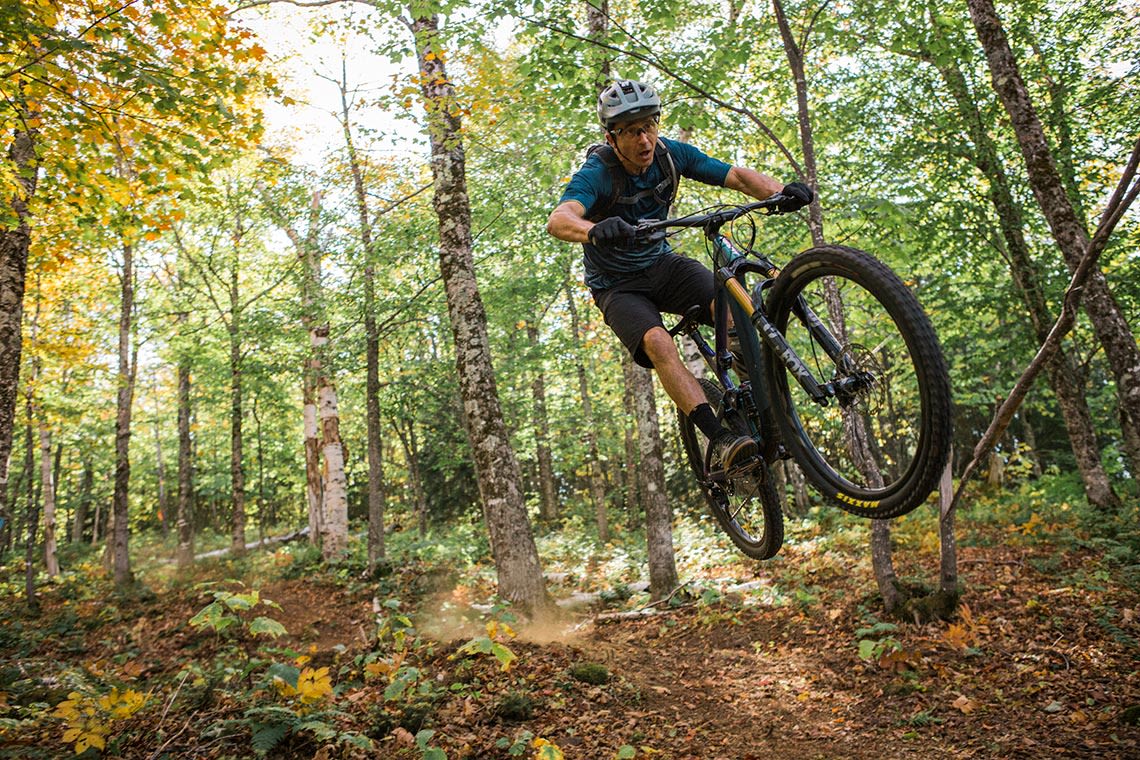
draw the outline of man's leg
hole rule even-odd
[[[672,338],[663,327],[652,327],[643,337],[641,347],[652,362],[662,385],[670,397],[682,412],[693,420],[712,441],[714,468],[717,462],[725,470],[730,469],[737,463],[755,456],[759,450],[754,440],[747,436],[737,436],[719,424],[699,384],[680,358]]]
[[[642,339],[642,348],[651,361],[666,392],[684,414],[689,415],[700,403],[706,403],[706,398],[696,379],[680,359],[676,346],[672,338],[664,328],[652,327]]]

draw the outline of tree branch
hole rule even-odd
[[[655,57],[630,50],[575,33],[539,19],[519,14],[517,18],[533,25],[578,41],[644,62],[674,80],[700,95],[707,100],[725,109],[745,117],[756,125],[771,141],[787,159],[799,176],[803,177],[803,170],[789,150],[775,134],[756,114],[746,107],[734,105],[714,95],[691,80],[683,76]],[[631,41],[641,44],[635,37],[626,32]]]

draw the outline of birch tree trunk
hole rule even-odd
[[[339,431],[339,417],[337,392],[326,364],[328,353],[329,327],[326,323],[311,332],[312,347],[316,357],[317,381],[317,397],[321,452],[324,460],[322,489],[323,493],[321,537],[322,555],[326,562],[340,561],[347,549],[347,481],[345,471],[344,451]]]
[[[565,283],[568,309],[571,317],[571,322],[575,361],[575,371],[577,376],[583,420],[583,427],[587,445],[589,474],[588,478],[591,497],[594,505],[595,519],[599,543],[604,544],[610,540],[605,488],[605,475],[597,442],[591,396],[582,348],[581,333],[578,311],[569,277]]]
[[[322,510],[323,498],[323,488],[320,461],[320,438],[316,398],[315,379],[313,375],[312,356],[305,362],[302,394],[303,398],[303,428],[306,476],[305,491],[308,513],[309,540],[311,544],[320,545],[323,528]]]
[[[41,485],[44,532],[44,555],[46,570],[49,577],[59,576],[60,570],[57,552],[56,533],[56,497],[55,486],[51,464],[51,431],[47,424],[41,419],[39,426]]]
[[[440,262],[454,339],[459,380],[464,403],[465,421],[473,450],[478,482],[497,572],[500,595],[530,613],[543,617],[552,610],[525,505],[519,469],[502,416],[491,360],[485,312],[476,281],[471,246],[471,215],[466,186],[465,159],[459,113],[453,87],[447,76],[438,39],[438,16],[419,16],[407,23],[414,36],[431,149],[434,190],[433,202],[439,223]]]
[[[129,553],[129,514],[130,450],[131,425],[137,349],[132,350],[132,328],[134,301],[134,250],[132,244],[125,242],[122,247],[123,263],[121,274],[121,305],[118,340],[118,353],[116,435],[116,457],[112,516],[113,526],[111,538],[114,585],[121,590],[133,582]]]
[[[1027,90],[992,0],[966,0],[974,26],[988,61],[994,89],[1010,117],[1021,151],[1031,187],[1070,272],[1074,273],[1089,247],[1090,237],[1069,197],[1041,123]],[[1140,348],[1124,315],[1109,288],[1103,272],[1098,267],[1090,273],[1083,294],[1083,303],[1116,381],[1118,407],[1124,447],[1133,472],[1140,472]]]
[[[665,491],[663,452],[652,376],[649,371],[639,366],[634,366],[633,375],[635,383],[634,396],[637,409],[637,426],[645,488],[643,501],[646,529],[651,599],[655,601],[666,598],[676,587],[678,581],[672,537],[672,513]]]
[[[310,355],[306,365],[303,390],[306,461],[306,492],[309,504],[310,540],[320,542],[323,559],[328,562],[339,561],[347,547],[347,496],[343,447],[339,432],[339,415],[336,389],[332,379],[329,345],[329,326],[324,317],[324,305],[321,278],[321,255],[319,249],[321,194],[314,191],[309,209],[308,228],[304,237],[290,225],[283,225],[302,263],[302,279],[303,323],[309,335]]]
[[[12,525],[12,512],[8,506],[8,485],[22,349],[22,319],[30,234],[28,204],[34,194],[38,169],[38,159],[35,152],[37,131],[16,129],[8,149],[8,158],[18,175],[18,191],[6,200],[15,217],[15,225],[0,227],[0,516],[8,525]],[[22,116],[30,116],[24,108]]]

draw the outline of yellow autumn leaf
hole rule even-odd
[[[332,687],[328,667],[316,669],[305,668],[301,673],[298,679],[297,691],[303,704],[312,704],[332,695]]]
[[[557,746],[544,738],[536,737],[532,742],[532,746],[537,750],[536,757],[539,760],[564,760],[564,755],[561,749]]]

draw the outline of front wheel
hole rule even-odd
[[[825,406],[813,401],[778,358],[768,353],[768,369],[776,415],[785,443],[809,481],[839,507],[863,517],[883,519],[901,516],[921,504],[937,486],[951,446],[951,397],[947,368],[935,332],[916,298],[895,274],[867,253],[846,247],[822,246],[797,255],[775,280],[766,303],[767,316],[818,380],[840,390]],[[841,356],[837,360],[827,354],[817,334],[807,328],[813,312],[838,342]]]
[[[755,464],[723,481],[715,482],[709,478],[706,465],[708,439],[700,432],[686,415],[679,413],[680,432],[689,463],[700,484],[713,515],[720,526],[739,549],[749,557],[762,560],[775,556],[783,543],[783,525],[780,499],[767,465],[762,458],[757,457]],[[722,416],[723,390],[711,381],[700,379],[700,384],[711,407]],[[740,435],[749,435],[747,423],[734,412],[722,420],[726,427]]]

